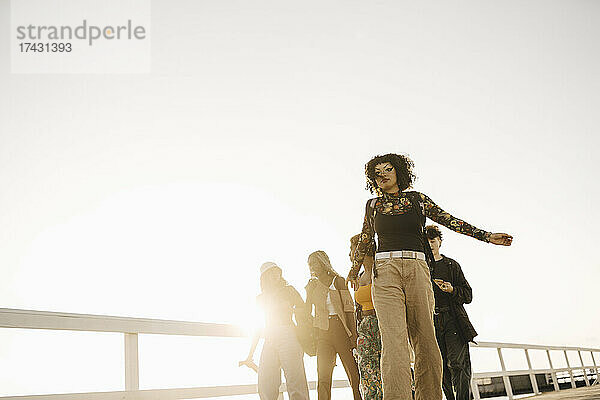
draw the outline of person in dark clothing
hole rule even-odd
[[[442,234],[437,226],[429,225],[426,229],[426,233],[434,258],[432,275],[435,303],[434,321],[436,337],[443,361],[442,388],[447,400],[471,400],[471,366],[469,348],[469,343],[477,334],[469,320],[463,305],[472,302],[472,290],[464,275],[460,266],[456,261],[440,254],[439,250],[442,242]]]

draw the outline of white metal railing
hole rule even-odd
[[[474,372],[471,383],[474,399],[479,400],[480,396],[479,388],[476,381],[483,378],[502,377],[507,397],[512,400],[514,396],[510,380],[510,376],[529,375],[534,395],[540,393],[536,378],[536,374],[551,374],[554,390],[559,392],[560,388],[556,373],[565,372],[569,373],[571,387],[576,389],[576,385],[573,370],[583,370],[584,379],[586,386],[590,386],[590,378],[585,370],[591,370],[595,371],[595,377],[594,384],[598,383],[600,367],[596,363],[594,352],[600,352],[600,349],[576,347],[550,346],[524,344],[481,342],[476,344],[470,343],[471,347],[480,348],[496,348],[501,366],[501,371],[479,372]],[[525,370],[508,370],[506,367],[502,349],[519,349],[523,350],[529,368]],[[532,368],[529,350],[541,350],[546,352],[549,368],[539,369]],[[567,366],[566,368],[554,368],[550,354],[550,351],[562,351],[564,355]],[[571,366],[567,355],[567,351],[577,351],[582,366]],[[593,365],[586,366],[583,361],[582,352],[589,352],[592,359]]]
[[[235,325],[135,318],[36,311],[0,308],[0,328],[12,328],[123,333],[124,338],[125,366],[125,391],[19,396],[0,397],[0,400],[131,400],[185,399],[257,394],[257,385],[242,385],[146,390],[139,390],[138,334],[181,335],[204,337],[242,337],[246,336],[243,330]],[[591,381],[585,369],[595,371],[595,382],[599,381],[599,368],[593,354],[600,349],[503,343],[480,342],[470,346],[482,348],[497,348],[502,371],[478,372],[473,374],[472,387],[475,399],[481,399],[476,379],[502,377],[509,400],[513,398],[512,388],[509,376],[529,375],[534,392],[539,393],[535,374],[547,373],[551,374],[555,390],[560,390],[556,373],[569,372],[572,387],[575,387],[573,370],[583,369],[585,382],[589,386]],[[525,370],[508,370],[505,365],[502,349],[524,349],[529,369]],[[546,350],[550,369],[533,369],[530,360],[528,350]],[[558,350],[564,353],[568,368],[554,368],[550,356],[550,350]],[[582,365],[578,367],[570,366],[566,351],[577,351]],[[581,351],[590,351],[594,366],[585,366],[581,355]],[[347,387],[349,382],[341,380],[333,383],[334,387]],[[308,387],[314,390],[317,384],[311,380]]]

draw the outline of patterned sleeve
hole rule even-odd
[[[370,200],[366,202],[365,213],[362,230],[359,239],[358,244],[352,255],[352,267],[348,276],[352,280],[357,278],[365,256],[373,253],[375,248],[374,237],[373,221],[371,221],[370,209],[369,204]]]
[[[491,233],[477,228],[460,219],[455,217],[443,210],[437,205],[427,196],[421,193],[419,193],[424,203],[424,210],[425,216],[438,223],[454,231],[477,239],[488,243]]]

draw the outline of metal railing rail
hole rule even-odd
[[[514,399],[514,396],[510,380],[510,376],[529,375],[534,395],[540,393],[535,375],[538,374],[551,374],[554,390],[559,392],[560,388],[558,382],[557,373],[562,372],[569,372],[571,388],[576,388],[575,378],[572,370],[583,370],[584,379],[586,386],[590,386],[591,382],[586,370],[591,370],[595,371],[595,377],[594,384],[598,383],[600,367],[596,364],[594,352],[599,352],[600,349],[592,348],[560,346],[550,346],[527,344],[501,343],[486,342],[479,342],[476,344],[470,343],[470,347],[481,348],[496,348],[501,366],[501,371],[479,372],[473,372],[473,378],[471,383],[474,399],[479,400],[480,396],[479,388],[476,382],[477,379],[497,377],[502,377],[507,396],[510,400]],[[518,349],[523,350],[527,361],[528,369],[524,370],[507,370],[504,359],[502,349]],[[535,369],[532,367],[529,350],[541,350],[546,352],[549,368],[539,369]],[[563,368],[555,368],[552,363],[550,351],[562,351],[564,355],[567,367]],[[574,351],[578,353],[581,366],[571,366],[568,358],[567,351]],[[592,359],[593,365],[585,365],[581,352],[589,352]]]
[[[164,389],[139,390],[139,379],[138,334],[181,335],[204,337],[246,337],[245,332],[236,325],[108,316],[26,310],[0,308],[0,328],[10,328],[123,333],[124,340],[125,366],[125,391],[80,393],[0,397],[1,400],[150,400],[203,398],[252,394],[257,394],[257,385],[241,385]],[[593,352],[600,352],[600,349],[590,348],[503,343],[481,342],[470,346],[482,348],[497,348],[502,371],[477,372],[473,374],[472,386],[475,399],[480,399],[479,389],[474,380],[482,378],[502,377],[509,399],[513,398],[510,376],[529,375],[535,392],[539,392],[534,374],[548,373],[552,375],[555,390],[559,390],[556,373],[568,371],[571,378],[571,385],[575,387],[573,370],[583,369],[586,385],[590,385],[591,381],[585,370],[594,370],[598,382],[600,368],[596,363]],[[525,370],[507,370],[501,349],[524,349],[529,368]],[[532,369],[528,350],[546,350],[550,368],[546,369]],[[550,356],[550,350],[562,350],[567,361],[567,368],[554,368]],[[581,367],[570,367],[566,351],[577,351],[581,362]],[[590,351],[594,366],[584,366],[581,351]],[[339,388],[349,386],[347,381],[334,381],[333,387]],[[317,384],[311,380],[308,387],[314,390]]]

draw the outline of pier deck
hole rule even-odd
[[[527,397],[527,399],[544,400],[596,400],[600,399],[600,388],[599,384],[591,387],[583,387],[575,389],[562,390],[559,392],[551,392],[542,394],[537,396]]]

